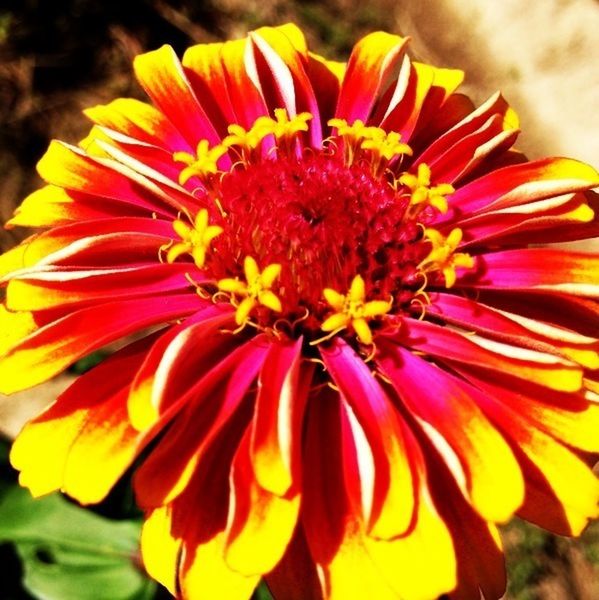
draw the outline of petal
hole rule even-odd
[[[567,193],[591,189],[599,184],[599,175],[595,169],[581,162],[572,159],[558,158],[548,158],[506,167],[493,171],[458,189],[452,196],[452,206],[458,207],[462,214],[470,214],[525,204],[538,200],[549,198]]]
[[[302,112],[309,112],[312,116],[309,132],[312,147],[320,147],[322,140],[322,130],[318,105],[312,85],[304,66],[305,56],[286,34],[290,34],[296,38],[300,35],[302,39],[296,39],[296,43],[300,43],[305,53],[305,41],[301,44],[303,37],[299,29],[290,26],[285,30],[281,28],[261,28],[249,36],[255,47],[261,55],[269,68],[274,85],[284,102],[276,105],[287,108],[288,115],[291,117]]]
[[[430,440],[433,445],[440,441],[438,436],[442,436],[444,443],[437,448],[442,451],[447,443],[455,453],[443,456],[457,482],[467,487],[466,493],[475,508],[484,519],[495,522],[506,522],[520,506],[524,499],[524,483],[518,463],[505,440],[487,419],[478,406],[478,393],[476,389],[426,361],[401,348],[395,349],[381,345],[381,357],[378,362],[384,373],[389,377],[403,402],[422,425],[424,433],[431,435]],[[453,469],[456,454],[460,464]]]
[[[138,451],[139,441],[137,433],[127,422],[126,399],[129,380],[145,355],[146,339],[117,353],[77,380],[44,412],[25,426],[13,445],[11,452],[11,462],[20,472],[19,481],[36,497],[59,489],[85,504],[101,501],[130,464]]]
[[[405,434],[418,476],[419,483],[417,509],[414,526],[406,535],[390,541],[382,540],[375,540],[368,536],[364,537],[364,544],[376,566],[401,598],[407,600],[426,600],[437,597],[455,588],[457,573],[456,558],[453,541],[448,528],[434,504],[430,493],[428,479],[435,476],[434,472],[428,473],[422,454],[412,434]],[[400,570],[397,565],[403,565]],[[434,564],[434,570],[429,566]]]
[[[519,412],[509,408],[488,394],[481,394],[480,405],[497,424],[506,436],[511,438],[519,452],[519,459],[523,469],[527,485],[525,502],[519,513],[524,518],[563,535],[579,535],[590,520],[599,516],[599,480],[587,465],[571,451],[551,437],[533,426]]]
[[[76,307],[119,299],[158,295],[181,290],[191,287],[187,276],[190,266],[179,263],[175,265],[161,264],[113,269],[77,269],[69,267],[35,267],[14,273],[7,289],[6,303],[8,310],[19,310],[32,311],[66,307]]]
[[[286,494],[292,485],[299,485],[299,467],[302,425],[305,405],[311,381],[311,368],[300,368],[301,358],[302,337],[292,344],[273,343],[267,355],[259,377],[254,417],[251,426],[251,460],[257,481],[267,491],[282,496]]]
[[[107,200],[98,203],[96,198],[92,196],[62,189],[63,188],[49,184],[28,195],[15,211],[14,215],[4,226],[9,229],[15,226],[38,227],[56,226],[113,216],[123,217],[130,215],[148,213],[142,209],[129,205],[128,206]]]
[[[414,486],[412,470],[399,420],[399,415],[368,367],[349,345],[337,338],[329,348],[321,348],[321,355],[333,381],[338,387],[343,397],[351,407],[366,436],[372,452],[375,466],[374,495],[374,503],[370,517],[371,535],[387,539],[405,532],[412,521],[414,513]]]
[[[155,298],[115,301],[79,310],[46,325],[24,338],[0,359],[0,392],[7,394],[29,388],[56,375],[78,359],[111,342],[128,334],[142,330],[146,327],[182,317],[198,309],[199,299],[190,294],[184,294]]]
[[[162,507],[153,510],[145,520],[142,528],[140,544],[144,567],[149,575],[168,589],[174,597],[177,592],[177,571],[181,546],[181,541],[173,537],[171,532],[172,524],[172,517],[170,507]]]
[[[427,308],[428,314],[437,316],[447,323],[516,345],[551,353],[557,353],[584,366],[594,369],[599,367],[599,341],[595,338],[581,335],[574,331],[561,327],[557,327],[543,321],[527,318],[517,314],[498,310],[479,302],[451,294],[438,293],[431,297],[432,302]]]
[[[282,557],[295,529],[299,510],[300,497],[297,490],[291,490],[283,497],[267,491],[258,483],[252,464],[250,445],[250,429],[247,429],[233,460],[231,472],[231,490],[230,509],[227,527],[227,535],[225,559],[231,568],[246,576],[266,573],[272,570]]]
[[[134,59],[134,68],[138,81],[150,97],[155,105],[173,124],[191,147],[195,148],[200,140],[207,139],[212,146],[218,144],[220,139],[189,84],[182,67],[173,49],[169,45],[164,45],[159,49],[139,55]]]
[[[324,600],[315,565],[310,555],[301,523],[297,528],[293,537],[287,548],[284,557],[271,572],[265,575],[265,580],[271,593],[274,598],[284,598],[288,600]]]
[[[231,311],[223,311],[219,306],[210,306],[193,315],[178,325],[171,328],[158,339],[149,350],[143,363],[137,371],[131,384],[128,400],[128,413],[132,426],[141,431],[145,430],[154,424],[160,416],[178,402],[195,382],[198,373],[206,372],[216,364],[231,347],[231,338],[221,332],[221,328],[231,322]]]
[[[582,371],[578,365],[548,354],[499,343],[474,335],[464,335],[454,330],[431,323],[405,318],[400,336],[404,336],[402,343],[416,350],[421,351],[433,356],[438,360],[451,365],[457,363],[475,366],[483,369],[502,373],[552,389],[570,392],[575,392],[581,389],[582,381]]]
[[[14,271],[38,264],[73,264],[86,265],[117,264],[123,262],[136,263],[156,260],[160,247],[168,242],[171,236],[169,223],[161,220],[125,217],[94,220],[90,222],[72,223],[29,237],[19,245],[0,257],[0,278]]]
[[[519,133],[517,119],[513,119],[512,111],[500,95],[496,94],[478,109],[473,112],[434,142],[417,160],[414,164],[427,163],[431,168],[437,181],[453,183],[464,177],[491,153],[497,153],[510,148]]]
[[[124,134],[132,138],[167,149],[171,153],[182,150],[193,151],[194,147],[188,144],[184,138],[164,115],[159,110],[148,104],[132,98],[119,98],[106,105],[100,105],[84,110],[84,114],[96,124]]]
[[[520,250],[509,250],[492,253],[477,258],[479,274],[475,275],[476,287],[485,288],[519,290],[545,290],[581,296],[599,297],[599,259],[596,254],[564,251],[547,248],[529,248]],[[463,275],[458,285],[462,286],[472,280],[473,274],[469,271]]]
[[[334,331],[341,328],[347,327],[351,321],[351,317],[345,313],[336,313],[327,318],[321,325],[321,329],[326,332]]]
[[[312,398],[310,405],[305,439],[304,478],[305,483],[302,505],[303,524],[309,548],[319,574],[324,597],[328,600],[345,600],[349,598],[374,598],[382,600],[397,600],[397,596],[381,576],[361,542],[363,534],[359,517],[353,512],[344,480],[344,441],[341,434],[342,422],[348,420],[341,408],[337,394],[326,391]],[[355,448],[349,449],[355,458]]]
[[[338,292],[330,288],[324,288],[323,294],[325,298],[328,303],[334,310],[338,312],[343,310],[346,301],[346,297]]]
[[[401,59],[405,50],[407,39],[382,32],[375,32],[364,37],[355,45],[349,60],[347,68],[340,92],[335,117],[344,119],[351,124],[357,119],[366,122],[379,93],[383,90],[387,79],[395,66]]]
[[[79,149],[57,141],[52,141],[46,153],[38,163],[37,168],[40,175],[46,182],[70,190],[107,198],[120,203],[131,204],[138,209],[143,209],[149,217],[153,213],[169,217],[176,211],[186,208],[177,203],[156,184],[113,160],[87,156]]]
[[[136,473],[134,482],[138,503],[144,508],[155,508],[171,501],[182,493],[188,484],[198,463],[221,433],[247,403],[243,403],[244,397],[258,374],[268,349],[268,344],[260,336],[231,352],[209,371],[202,374],[179,401],[184,408],[171,426],[169,433],[155,449]]]

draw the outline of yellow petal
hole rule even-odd
[[[360,318],[352,320],[351,324],[358,338],[363,344],[368,345],[372,344],[372,333],[368,324],[365,319]]]
[[[362,312],[364,318],[370,318],[383,315],[389,312],[391,305],[388,301],[376,300],[368,302],[364,305],[363,314]]]
[[[271,291],[267,290],[259,294],[258,299],[259,303],[276,312],[282,312],[282,305],[280,299]]]
[[[324,331],[328,332],[345,327],[349,324],[351,320],[350,316],[345,313],[336,313],[325,320],[322,324],[321,329]]]
[[[240,295],[247,295],[247,287],[245,283],[237,279],[230,278],[226,278],[218,281],[217,286],[221,291],[228,292]]]
[[[264,288],[270,288],[279,275],[281,271],[281,264],[271,264],[266,267],[261,275],[261,281]]]
[[[351,301],[358,302],[363,301],[365,297],[365,283],[363,279],[360,275],[356,275],[352,281],[350,288],[349,295]]]
[[[244,262],[244,270],[246,281],[250,284],[258,278],[260,274],[257,263],[254,258],[250,256],[246,256]]]
[[[330,288],[326,288],[322,291],[324,296],[329,305],[337,311],[342,311],[344,307],[346,298],[345,296]]]
[[[256,305],[257,303],[255,298],[248,297],[241,302],[237,308],[235,315],[235,320],[238,325],[242,324],[248,319],[249,315]]]
[[[181,541],[173,537],[171,533],[171,519],[169,507],[162,507],[153,511],[144,523],[141,534],[141,552],[145,568],[149,575],[168,589],[172,595],[176,596],[177,565]]]

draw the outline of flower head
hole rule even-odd
[[[190,47],[181,63],[169,46],[136,57],[135,72],[152,103],[124,98],[86,111],[96,126],[80,147],[53,141],[37,168],[48,185],[27,198],[8,224],[45,228],[0,258],[7,299],[1,309],[0,392],[11,393],[47,380],[87,353],[133,333],[136,339],[80,378],[18,436],[10,458],[35,496],[60,489],[85,504],[100,501],[132,463],[137,501],[146,513],[141,549],[148,572],[181,598],[247,599],[263,577],[276,597],[337,598],[467,599],[503,595],[503,560],[497,527],[515,514],[561,534],[577,534],[598,514],[599,485],[588,458],[599,451],[599,256],[554,245],[599,235],[591,189],[599,184],[597,171],[572,159],[528,160],[510,148],[518,135],[516,115],[498,94],[473,112],[456,92],[462,73],[412,62],[405,54],[406,39],[374,32],[357,43],[345,67],[308,52],[301,31],[288,25],[252,32],[246,40]]]

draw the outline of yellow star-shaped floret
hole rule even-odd
[[[405,186],[410,190],[411,194],[410,205],[415,206],[426,204],[432,206],[442,213],[446,213],[448,209],[448,205],[446,196],[455,192],[454,187],[446,182],[435,186],[431,186],[431,169],[427,164],[422,163],[418,165],[417,174],[403,173],[399,178],[399,183]]]
[[[397,156],[404,155],[412,155],[413,152],[409,145],[401,142],[401,135],[397,132],[387,132],[379,128],[374,128],[375,130],[369,138],[364,140],[361,144],[361,148],[365,150],[371,150],[376,160],[384,159],[388,161]]]
[[[313,118],[312,114],[308,112],[303,112],[291,118],[289,118],[286,108],[278,108],[274,110],[275,118],[264,116],[257,119],[252,129],[264,135],[273,134],[277,140],[286,139],[292,139],[297,133],[308,131],[308,126],[307,122]]]
[[[471,268],[475,265],[472,256],[466,253],[456,253],[455,251],[461,242],[463,234],[461,229],[455,227],[446,238],[438,231],[432,228],[427,228],[424,232],[424,239],[430,242],[432,247],[430,252],[426,258],[420,263],[419,268],[423,273],[441,270],[444,276],[446,287],[450,288],[455,284],[456,278],[456,268]]]
[[[212,240],[223,232],[222,227],[215,225],[209,225],[209,217],[207,209],[201,209],[198,213],[192,226],[180,219],[176,219],[173,223],[173,229],[178,234],[182,241],[174,244],[169,249],[166,257],[167,263],[172,263],[179,257],[184,254],[189,253],[193,258],[195,263],[199,268],[203,267],[206,259],[206,255]]]
[[[281,312],[282,306],[280,299],[271,289],[275,281],[279,277],[281,270],[281,264],[269,264],[261,273],[254,258],[246,255],[244,262],[244,272],[246,283],[236,278],[227,278],[219,280],[217,285],[220,290],[244,298],[236,307],[235,320],[238,326],[246,322],[252,310],[260,304],[276,312]]]
[[[228,126],[227,132],[230,134],[223,139],[222,144],[227,147],[238,147],[245,151],[255,150],[264,138],[269,132],[267,128],[258,126],[255,125],[248,130],[237,124],[233,124]]]
[[[177,162],[181,162],[187,165],[179,175],[179,183],[183,186],[191,177],[196,176],[203,178],[218,172],[218,160],[227,152],[228,148],[224,145],[220,144],[211,148],[210,149],[208,140],[201,140],[198,144],[195,157],[187,152],[175,152],[172,159]]]
[[[352,145],[357,145],[365,139],[369,139],[375,135],[379,128],[371,126],[366,126],[364,122],[360,119],[356,119],[351,125],[344,119],[338,118],[332,118],[327,123],[329,126],[337,129],[337,135],[343,138],[348,143]]]
[[[344,295],[330,288],[325,288],[323,292],[324,297],[335,312],[322,323],[321,327],[322,331],[331,332],[351,326],[361,343],[369,346],[372,342],[372,332],[368,323],[371,319],[387,314],[392,306],[391,302],[379,300],[373,300],[366,302],[365,281],[359,274],[353,278],[348,294]]]

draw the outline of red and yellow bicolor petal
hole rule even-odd
[[[98,105],[84,110],[84,114],[95,123],[95,124],[123,134],[131,138],[166,149],[171,153],[184,150],[191,151],[193,147],[188,143],[163,112],[147,103],[131,98],[119,98],[106,105]]]
[[[292,486],[298,486],[300,482],[301,439],[304,410],[311,382],[312,368],[302,364],[302,337],[292,343],[272,343],[259,376],[259,386],[256,398],[255,412],[251,427],[251,459],[256,478],[261,486],[272,493],[281,496],[285,496]]]
[[[553,248],[527,248],[490,253],[477,257],[475,269],[464,273],[456,285],[466,285],[474,279],[478,288],[555,292],[586,297],[597,297],[599,293],[599,259],[596,254],[552,249]]]
[[[428,493],[426,471],[414,439],[406,431],[406,440],[414,459],[419,479],[418,505],[413,525],[406,534],[390,540],[377,539],[369,535],[359,507],[362,472],[358,463],[362,460],[358,430],[351,423],[351,413],[344,409],[337,396],[328,392],[314,398],[310,406],[306,435],[305,480],[303,508],[303,524],[311,554],[321,575],[323,597],[335,599],[369,596],[388,599],[423,600],[451,591],[456,584],[456,562],[451,538]],[[435,567],[432,571],[427,566],[434,560]],[[397,564],[402,564],[407,568],[398,569]]]
[[[371,480],[365,488],[362,501],[365,518],[372,536],[388,539],[406,532],[412,522],[415,508],[415,494],[412,468],[396,410],[387,396],[364,362],[345,341],[337,338],[329,349],[321,348],[321,355],[334,383],[364,431],[364,447],[359,451],[371,454],[372,467]]]
[[[73,192],[80,192],[109,199],[120,204],[131,205],[138,211],[143,211],[149,216],[153,214],[169,217],[186,208],[159,185],[131,168],[112,159],[89,156],[79,149],[54,140],[50,145],[47,152],[38,163],[37,168],[40,175],[46,182]]]
[[[231,312],[218,306],[209,305],[162,334],[159,338],[149,349],[143,362],[132,380],[127,403],[129,419],[133,427],[142,431],[154,425],[164,413],[171,414],[176,406],[181,407],[186,397],[186,392],[195,384],[198,373],[208,372],[232,348],[231,339],[221,333],[221,328],[231,324],[232,318]]]
[[[408,39],[382,32],[375,32],[364,37],[355,46],[349,59],[340,92],[337,107],[335,113],[336,118],[344,119],[350,124],[359,119],[366,122],[378,96],[381,92],[387,77],[401,59]]]
[[[599,480],[584,461],[568,448],[527,420],[520,410],[515,410],[489,394],[481,394],[479,404],[488,415],[495,421],[506,437],[511,438],[518,453],[526,481],[526,492],[525,501],[519,512],[521,516],[543,527],[564,535],[579,535],[590,520],[599,516]],[[469,374],[470,379],[478,385],[482,384]]]
[[[486,336],[527,348],[540,350],[550,353],[556,353],[585,367],[592,369],[599,368],[599,340],[594,337],[586,336],[565,327],[559,327],[537,319],[533,319],[511,312],[497,310],[483,303],[452,294],[438,293],[431,296],[431,303],[427,308],[428,314],[437,316],[447,323],[480,333]]]
[[[464,333],[429,322],[405,319],[401,334],[402,344],[429,355],[440,361],[449,365],[459,364],[499,373],[525,381],[529,381],[550,389],[567,392],[577,392],[581,389],[583,370],[579,365],[554,355],[502,343],[480,336]]]
[[[383,345],[381,349],[382,355],[378,362],[385,375],[387,375],[411,414],[415,417],[429,441],[442,456],[453,476],[474,507],[485,520],[502,523],[507,521],[522,504],[524,497],[524,483],[518,463],[505,440],[487,419],[477,404],[477,392],[447,373],[402,348],[393,349]]]
[[[18,341],[4,354],[0,363],[0,392],[8,394],[31,387],[46,380],[59,373],[78,359],[119,338],[147,327],[179,318],[197,310],[199,299],[193,294],[178,294],[156,298],[142,298],[107,302],[75,311],[44,325]]]
[[[284,496],[275,494],[263,488],[258,481],[252,464],[251,449],[251,431],[248,427],[239,445],[231,467],[231,486],[225,556],[228,565],[236,571],[246,576],[266,573],[272,570],[282,557],[296,527],[300,504],[300,496],[298,488],[288,491]]]
[[[168,243],[171,233],[169,224],[163,220],[131,217],[124,216],[119,218],[96,219],[92,222],[73,223],[54,228],[27,238],[19,245],[0,256],[0,278],[9,280],[14,272],[43,264],[47,267],[51,265],[65,265],[88,264],[96,266],[122,265],[125,259],[132,263],[154,263],[160,247]]]
[[[19,481],[37,497],[60,489],[84,504],[99,502],[103,499],[133,460],[140,448],[141,436],[131,427],[127,418],[126,401],[130,378],[144,358],[147,343],[143,342],[128,347],[107,359],[100,365],[78,379],[45,411],[26,425],[13,444],[10,457],[13,465],[20,472]]]
[[[185,490],[199,462],[219,436],[246,405],[243,401],[246,394],[260,370],[269,346],[262,337],[258,336],[230,353],[209,371],[200,376],[187,391],[185,399],[180,399],[183,408],[172,425],[167,436],[137,471],[133,481],[139,504],[145,508],[154,508],[172,501]]]
[[[469,215],[526,204],[535,201],[558,196],[562,194],[589,190],[599,185],[599,175],[595,169],[588,165],[576,160],[563,158],[547,158],[497,169],[459,188],[452,196],[452,204],[464,214]]]
[[[212,146],[218,144],[220,139],[194,92],[174,51],[170,46],[164,45],[159,49],[137,56],[134,62],[134,68],[138,80],[151,99],[154,104],[173,124],[192,148],[196,147],[200,140],[207,139]]]

